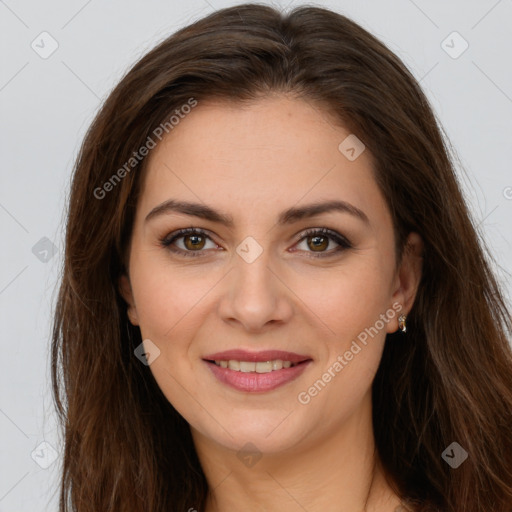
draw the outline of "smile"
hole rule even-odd
[[[274,350],[270,351],[254,352],[243,350],[232,350],[209,355],[203,359],[215,377],[221,383],[239,391],[248,392],[264,392],[271,391],[296,379],[313,362],[311,357],[294,353]]]
[[[214,361],[217,366],[224,368],[228,368],[234,371],[238,371],[246,373],[252,372],[261,373],[268,373],[274,371],[280,370],[283,368],[289,368],[295,366],[300,363],[294,363],[290,361],[284,361],[280,359],[277,359],[272,361],[264,361],[256,362],[232,360],[218,360]]]

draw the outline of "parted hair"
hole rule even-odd
[[[138,61],[123,77],[104,102],[86,134],[74,166],[67,215],[64,263],[54,317],[51,352],[53,397],[62,426],[64,449],[59,512],[158,512],[204,510],[208,488],[187,424],[163,395],[151,373],[133,354],[141,339],[140,329],[130,324],[117,282],[123,273],[146,158],[129,170],[100,199],[96,193],[176,110],[188,102],[215,99],[243,103],[274,94],[286,94],[313,104],[364,142],[373,159],[373,173],[393,218],[398,262],[408,234],[416,231],[424,241],[423,270],[415,302],[408,316],[407,335],[389,334],[372,388],[374,429],[378,453],[392,488],[415,512],[512,512],[512,388],[511,319],[504,296],[490,265],[491,257],[470,213],[458,182],[454,153],[421,88],[401,60],[373,35],[343,15],[318,7],[300,7],[285,13],[268,6],[245,4],[217,11],[172,34]],[[455,441],[467,451],[468,459],[455,470],[440,455]]]

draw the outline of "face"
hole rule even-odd
[[[407,256],[397,270],[393,226],[389,211],[373,177],[371,156],[366,149],[356,158],[342,143],[351,133],[331,123],[320,109],[302,101],[280,96],[259,100],[248,107],[225,103],[199,103],[150,154],[132,233],[128,275],[121,280],[121,290],[127,302],[130,321],[140,327],[146,349],[157,356],[148,366],[166,397],[191,426],[194,433],[236,451],[250,441],[261,451],[271,453],[313,443],[341,429],[369,406],[371,385],[381,358],[386,334],[398,330],[398,313],[410,309],[420,273]],[[308,209],[312,205],[333,204],[337,207]]]

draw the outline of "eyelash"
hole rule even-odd
[[[322,258],[331,257],[344,250],[352,248],[352,245],[348,239],[336,232],[326,228],[310,229],[305,231],[302,236],[297,242],[297,244],[301,242],[306,238],[314,236],[328,237],[339,245],[331,251],[317,253],[305,251],[309,253],[308,257],[317,258]],[[191,234],[203,236],[211,240],[211,237],[203,230],[199,228],[185,228],[170,234],[160,240],[161,245],[174,253],[188,257],[202,257],[202,250],[192,251],[185,251],[181,249],[172,248],[172,244],[178,239]]]

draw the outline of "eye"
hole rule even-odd
[[[308,257],[329,257],[339,253],[344,250],[352,247],[350,241],[340,234],[326,228],[319,229],[312,229],[305,232],[299,242],[300,243],[306,243],[306,246],[313,251],[305,251],[309,252]],[[333,250],[326,251],[327,248],[332,240],[338,245]]]
[[[186,228],[170,234],[161,240],[161,245],[169,249],[170,251],[181,255],[194,257],[202,255],[202,249],[205,248],[206,242],[208,239],[217,249],[218,245],[213,242],[206,232],[198,228]],[[182,248],[176,247],[175,242],[182,239]]]
[[[167,236],[160,241],[161,245],[172,252],[180,255],[193,257],[202,256],[206,247],[207,241],[211,242],[214,249],[219,247],[203,229],[191,227],[179,230]],[[332,256],[344,250],[352,247],[351,243],[342,235],[326,228],[319,229],[311,229],[303,233],[298,243],[305,243],[311,251],[305,250],[309,253],[309,257],[327,257]],[[332,241],[338,246],[333,249],[326,251]],[[178,241],[183,245],[179,247]]]

